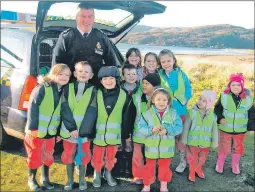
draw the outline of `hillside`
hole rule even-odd
[[[241,27],[225,24],[227,25],[212,25],[196,27],[188,28],[175,28],[177,27],[169,28],[155,28],[144,26],[139,25],[134,28],[126,37],[122,39],[122,43],[134,44],[157,45],[175,46],[188,47],[209,48],[207,47],[216,48],[226,48],[249,49],[254,49],[254,29],[246,29]]]

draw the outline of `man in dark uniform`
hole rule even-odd
[[[117,66],[119,62],[112,47],[111,43],[107,36],[97,29],[93,28],[94,22],[95,17],[93,8],[89,7],[84,3],[81,3],[77,8],[76,20],[77,26],[76,28],[71,28],[61,33],[58,40],[53,53],[53,59],[52,64],[54,65],[57,63],[64,63],[68,65],[73,72],[74,70],[74,64],[79,61],[87,61],[91,66],[93,70],[94,76],[89,82],[97,86],[100,84],[97,77],[97,74],[99,70],[103,65],[108,66]]]

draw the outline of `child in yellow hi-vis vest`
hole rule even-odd
[[[186,73],[178,66],[178,62],[174,53],[171,51],[167,49],[163,49],[159,54],[159,58],[161,69],[159,70],[159,74],[161,78],[161,86],[167,89],[169,92],[172,98],[172,106],[176,111],[182,120],[184,122],[187,112],[187,105],[192,96],[192,87],[189,79]],[[176,167],[175,171],[179,173],[182,173],[186,168],[187,163],[186,162],[186,147],[183,143],[179,142],[180,135],[176,136],[176,148],[178,149],[180,157],[180,162],[178,166]]]
[[[168,191],[167,187],[167,183],[171,181],[172,176],[172,172],[170,166],[175,149],[175,136],[181,133],[183,128],[181,118],[171,106],[172,101],[169,93],[166,89],[162,88],[157,88],[153,93],[150,99],[150,107],[147,111],[143,112],[139,122],[138,129],[140,133],[146,136],[145,141],[145,150],[146,164],[143,170],[143,181],[144,187],[142,191],[150,192],[150,185],[155,182],[156,178],[156,163],[158,163],[158,178],[160,182],[160,191]]]
[[[204,164],[208,155],[209,147],[216,148],[218,145],[218,134],[216,116],[211,108],[215,101],[216,97],[216,93],[210,90],[206,90],[202,92],[202,93],[197,102],[191,110],[189,110],[188,115],[185,120],[184,125],[184,129],[181,136],[181,142],[187,145],[187,160],[189,164],[189,180],[195,182],[195,172],[201,179],[206,178],[202,170],[202,167]]]
[[[51,184],[49,180],[49,166],[53,165],[54,159],[53,154],[54,150],[55,140],[60,122],[60,112],[62,96],[62,86],[67,84],[70,78],[71,72],[68,66],[64,64],[57,64],[51,68],[49,74],[39,80],[39,85],[34,88],[31,94],[29,101],[27,119],[26,127],[25,131],[26,133],[24,141],[25,148],[28,156],[27,161],[28,166],[29,170],[28,179],[28,185],[30,189],[36,191],[41,189],[39,185],[36,180],[37,169],[42,166],[42,172],[40,181],[44,186],[48,190],[54,189],[54,185]]]
[[[246,131],[250,131],[254,133],[255,126],[255,118],[254,97],[249,90],[244,87],[244,77],[242,73],[239,73],[230,75],[228,84],[226,88],[222,94],[221,94],[219,99],[215,106],[214,110],[217,117],[218,127],[220,131],[220,137],[218,155],[215,171],[219,173],[223,173],[224,163],[228,153],[232,153],[232,172],[235,174],[240,174],[239,162],[241,157],[244,152],[244,139]]]
[[[64,100],[61,107],[61,115],[63,122],[60,131],[60,136],[65,139],[63,141],[63,146],[64,150],[61,157],[63,163],[66,164],[66,168],[68,180],[64,190],[73,190],[73,185],[74,163],[79,167],[79,189],[83,190],[87,189],[87,185],[85,181],[86,170],[87,166],[91,159],[90,143],[94,136],[94,129],[97,116],[96,89],[91,85],[87,82],[93,77],[92,69],[88,62],[84,61],[80,61],[75,64],[74,76],[76,79],[64,88]]]
[[[118,68],[114,66],[104,66],[99,70],[98,74],[102,87],[98,90],[97,94],[98,114],[96,126],[96,136],[93,141],[93,154],[91,164],[94,168],[94,174],[93,187],[101,187],[101,168],[105,165],[104,175],[103,176],[107,181],[110,186],[116,186],[117,184],[116,180],[112,176],[111,170],[112,170],[117,160],[116,160],[115,156],[117,152],[118,147],[121,143],[121,137],[122,129],[128,129],[129,127],[125,127],[126,125],[122,123],[127,121],[124,119],[127,117],[126,110],[128,103],[127,97],[125,91],[120,88],[119,82],[120,74]]]

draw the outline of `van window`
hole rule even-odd
[[[4,63],[6,67],[7,66],[17,68],[21,68],[24,55],[24,42],[22,39],[18,39],[14,37],[8,36],[7,37],[3,35],[1,37],[1,63]]]

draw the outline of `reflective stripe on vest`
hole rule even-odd
[[[194,109],[189,111],[189,116],[192,121],[191,127],[188,134],[188,140],[187,144],[192,146],[201,147],[210,147],[212,139],[212,126],[214,121],[216,121],[216,118],[213,112],[214,111],[210,111],[209,115],[208,113],[202,120],[200,112],[197,110]]]
[[[126,95],[125,93],[121,88],[120,90],[118,98],[118,99],[110,115],[111,116],[108,116],[105,105],[104,104],[103,95],[101,90],[99,90],[97,94],[98,110],[98,115],[96,127],[96,136],[93,142],[95,144],[101,146],[112,145],[116,145],[121,144],[121,132],[122,112],[126,99]]]
[[[226,123],[225,125],[219,125],[219,129],[223,131],[231,133],[235,132],[238,133],[245,132],[247,131],[248,115],[248,111],[251,107],[253,104],[253,97],[251,96],[246,96],[246,98],[241,100],[237,108],[231,94],[227,94],[223,93],[221,95],[221,103],[224,109],[223,112],[223,116],[225,117]]]
[[[94,86],[88,88],[84,93],[80,99],[81,100],[77,101],[75,94],[74,84],[72,83],[69,84],[69,88],[68,103],[70,108],[73,114],[73,117],[76,123],[78,130],[79,132],[80,127],[86,113],[87,108],[91,98]],[[60,132],[60,136],[64,138],[70,138],[70,133],[65,126],[63,122],[62,123]]]
[[[146,157],[151,159],[166,158],[170,158],[174,156],[175,146],[175,140],[174,136],[168,135],[161,136],[157,133],[154,133],[146,138],[145,141],[145,155]],[[164,114],[161,120],[160,119],[152,108],[151,108],[145,112],[142,113],[142,115],[149,126],[154,127],[163,124],[160,122],[168,122],[172,123],[176,118],[176,114],[170,109]]]
[[[44,86],[45,90],[45,95],[39,107],[38,135],[36,136],[39,138],[43,138],[48,134],[53,136],[56,135],[58,126],[59,126],[60,122],[60,108],[62,99],[60,98],[59,102],[55,110],[54,109],[54,99],[53,90],[51,86],[48,87]]]
[[[147,103],[145,102],[141,102],[141,98],[142,94],[134,94],[136,95],[132,95],[133,101],[136,107],[136,112],[137,112],[135,121],[134,125],[133,138],[132,137],[133,141],[134,142],[143,144],[145,140],[145,135],[144,135],[139,132],[138,131],[138,124],[141,117],[141,113],[145,112],[147,108]]]
[[[187,101],[186,97],[185,96],[185,86],[183,76],[181,71],[178,72],[178,80],[177,78],[178,85],[178,89],[174,92],[172,91],[170,86],[169,85],[165,76],[166,76],[163,72],[163,70],[160,70],[159,74],[161,79],[161,87],[162,87],[169,91],[169,92],[171,96],[172,100],[178,100],[182,105],[186,105]]]

